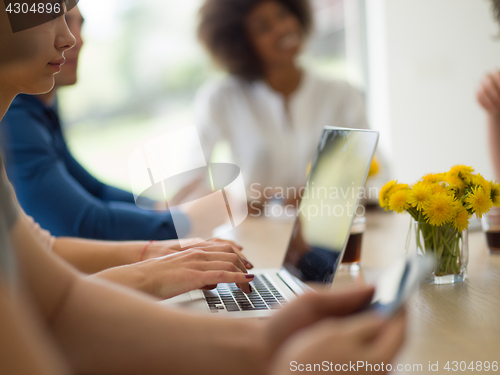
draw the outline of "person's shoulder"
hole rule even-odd
[[[35,113],[44,110],[45,106],[42,102],[33,95],[23,94],[18,94],[12,102],[9,108],[9,111],[25,111]]]
[[[28,126],[34,123],[36,124],[42,122],[44,118],[45,108],[44,104],[35,97],[30,95],[20,94],[14,99],[5,115],[3,122],[18,126]]]
[[[10,148],[20,144],[38,146],[42,144],[48,144],[52,142],[52,136],[49,130],[50,126],[50,121],[47,116],[45,105],[35,97],[28,95],[18,95],[14,100],[8,110],[1,122],[0,130],[1,134],[9,140],[5,148]]]

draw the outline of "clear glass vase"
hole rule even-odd
[[[447,284],[460,282],[464,282],[467,278],[468,250],[468,231],[466,230],[459,232],[450,224],[446,224],[441,226],[433,226],[425,222],[417,221],[412,219],[407,239],[406,249],[408,253],[424,254],[431,253],[436,257],[437,261],[436,269],[427,277],[426,281],[435,284]]]

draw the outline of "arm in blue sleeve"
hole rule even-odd
[[[112,240],[143,240],[177,238],[170,212],[161,214],[136,207],[134,203],[118,202],[105,202],[92,195],[69,173],[62,158],[55,151],[49,131],[39,124],[39,119],[34,115],[25,111],[10,112],[5,125],[9,128],[6,154],[8,155],[7,172],[12,180],[21,205],[43,228],[47,229],[57,236],[68,236]]]
[[[67,148],[64,154],[64,162],[67,169],[71,176],[87,191],[95,197],[105,202],[118,201],[116,202],[136,203],[132,193],[103,183],[94,177],[84,168],[75,159],[71,154]],[[153,200],[143,199],[142,205],[148,205],[152,209],[155,203]]]
[[[119,201],[123,202],[134,203],[134,198],[132,193],[107,185],[98,180],[94,177],[76,161],[67,148],[64,157],[64,162],[69,173],[90,193],[97,198],[104,201]]]

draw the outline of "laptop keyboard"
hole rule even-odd
[[[249,311],[275,309],[280,308],[287,302],[281,294],[264,275],[256,275],[254,279],[250,284],[252,287],[252,293],[246,294],[239,289],[235,284],[219,284],[215,290],[204,291],[205,298],[212,314],[221,311],[226,311],[230,312],[239,311]]]

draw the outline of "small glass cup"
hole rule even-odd
[[[364,232],[366,228],[366,218],[363,216],[356,216],[354,219],[349,238],[343,256],[340,266],[340,270],[357,271],[360,269],[361,247],[362,249],[362,237]]]
[[[500,207],[493,207],[485,216],[484,214],[481,221],[482,223],[482,228],[486,235],[487,242],[490,254],[500,255]]]

